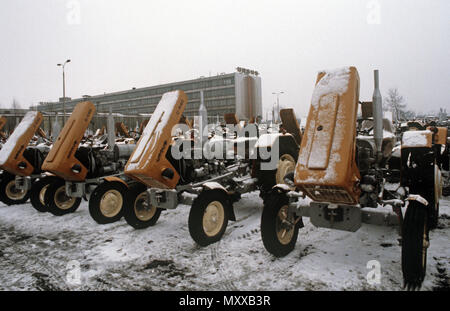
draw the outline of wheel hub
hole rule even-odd
[[[123,198],[120,192],[114,189],[113,189],[106,192],[105,193],[102,197],[100,201],[100,210],[103,215],[107,217],[113,217],[117,215],[120,211],[122,209],[123,199]]]
[[[211,237],[217,235],[220,231],[223,225],[225,218],[225,213],[224,208],[221,202],[217,201],[212,201],[214,202],[209,203],[204,213],[202,222],[204,231],[206,235]]]
[[[26,194],[26,192],[25,190],[17,189],[15,185],[15,180],[11,180],[7,185],[5,190],[6,194],[10,199],[15,200],[20,200],[24,198]]]
[[[45,205],[45,193],[49,186],[50,185],[47,185],[43,187],[39,193],[39,200],[42,205]]]
[[[147,204],[147,192],[145,191],[140,194],[137,197],[135,201],[134,208],[136,216],[139,220],[143,221],[147,221],[151,219],[155,214],[157,209],[153,206]]]
[[[72,207],[76,199],[77,198],[70,197],[66,195],[65,189],[65,185],[57,189],[54,196],[54,200],[57,207],[63,210],[66,210]]]
[[[281,244],[285,245],[289,244],[292,239],[294,235],[295,226],[289,221],[288,216],[288,206],[286,205],[279,210],[276,221],[276,232],[278,239],[279,240]]]

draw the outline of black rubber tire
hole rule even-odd
[[[55,201],[55,195],[60,188],[65,186],[65,180],[59,179],[54,182],[50,184],[46,191],[45,196],[45,201],[48,211],[52,214],[56,216],[62,216],[71,213],[75,212],[78,208],[81,202],[81,198],[75,198],[71,207],[66,209],[62,209],[58,207]]]
[[[258,159],[256,166],[257,167],[256,176],[258,180],[258,185],[260,190],[260,194],[261,198],[265,199],[265,196],[269,194],[274,186],[277,184],[276,177],[277,169],[271,170],[262,170],[261,167],[262,162],[269,162],[271,159],[264,160]],[[279,150],[278,159],[280,159],[283,155],[288,154],[294,159],[295,163],[297,162],[299,153],[298,148],[293,139],[286,139],[279,142]]]
[[[19,199],[15,199],[7,195],[6,189],[10,183],[15,181],[15,175],[8,173],[10,172],[3,171],[3,172],[0,177],[0,201],[6,204],[7,205],[15,205],[22,204],[28,201],[30,194],[30,190],[27,191],[25,195],[21,198]]]
[[[40,197],[42,191],[46,192],[46,186],[48,189],[48,186],[58,180],[58,177],[54,176],[48,176],[41,178],[33,183],[30,193],[30,200],[32,205],[37,211],[41,212],[45,212],[49,211],[45,203],[45,193],[43,194],[44,196],[44,202],[41,202]]]
[[[228,196],[223,190],[203,190],[194,201],[190,210],[188,221],[188,226],[191,237],[197,244],[204,247],[219,241],[222,237],[227,227],[230,214],[230,210],[233,209]],[[215,235],[209,236],[205,231],[203,225],[203,218],[209,204],[215,201],[220,202],[223,208],[223,222],[219,231]]]
[[[163,209],[157,208],[154,214],[151,218],[147,220],[143,220],[137,217],[135,209],[136,203],[140,203],[137,201],[143,199],[137,197],[147,190],[146,186],[140,183],[136,183],[131,185],[126,193],[124,200],[123,214],[126,221],[129,225],[136,229],[144,229],[149,227],[155,225],[159,218],[162,210]]]
[[[303,224],[301,219],[295,226],[293,234],[289,243],[285,244],[281,243],[277,233],[277,224],[278,214],[281,208],[289,204],[287,195],[285,193],[281,193],[277,191],[272,191],[267,197],[264,203],[261,219],[261,236],[265,249],[270,253],[276,257],[283,257],[289,254],[295,247],[297,241],[299,228]]]
[[[429,221],[429,225],[428,226],[429,230],[433,230],[437,228],[439,219],[439,202],[436,204],[431,206],[430,208],[432,208],[430,211]]]
[[[430,204],[427,206],[428,214],[428,229],[431,230],[436,229],[438,224],[439,214],[439,197],[437,197],[436,190],[437,185],[433,182],[426,191],[422,194],[428,202]],[[432,180],[434,181],[435,176],[434,175],[436,173],[433,168],[433,171],[429,173],[432,174]]]
[[[408,205],[404,219],[402,229],[402,269],[404,281],[404,286],[411,290],[418,289],[420,288],[424,279],[426,271],[426,259],[427,247],[424,247],[424,234],[427,241],[429,241],[427,225],[427,207],[415,200],[411,200]],[[424,248],[426,253],[423,255]]]
[[[116,181],[111,182],[105,181],[96,187],[89,199],[89,212],[92,218],[99,224],[106,224],[113,223],[121,219],[123,215],[123,208],[124,196],[128,189],[123,183]],[[106,193],[111,190],[115,190],[119,192],[122,196],[122,205],[118,213],[111,217],[105,215],[100,208],[101,201]]]

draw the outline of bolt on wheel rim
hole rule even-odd
[[[108,190],[102,197],[100,201],[100,209],[102,214],[107,217],[113,217],[117,215],[120,211],[122,207],[123,201],[123,200],[122,196],[120,192],[116,190]]]
[[[296,164],[294,159],[291,155],[287,154],[283,154],[280,158],[277,165],[276,178],[276,183],[279,184],[284,184],[284,176],[289,173],[295,170],[295,164]]]
[[[148,206],[147,201],[147,192],[145,191],[140,194],[136,198],[134,206],[135,214],[138,219],[142,221],[147,221],[149,220],[155,215],[156,211],[156,207],[152,206]]]
[[[24,198],[26,194],[26,192],[25,190],[17,189],[15,185],[15,180],[11,180],[7,185],[5,190],[7,197],[13,200],[20,200]]]
[[[280,243],[284,245],[285,245],[289,244],[293,237],[294,233],[294,225],[287,224],[288,220],[288,206],[286,205],[279,210],[276,220],[276,231],[277,237]]]
[[[45,193],[49,186],[50,185],[47,185],[43,187],[39,193],[39,200],[42,205],[45,205]]]
[[[208,237],[213,237],[219,233],[223,225],[225,219],[225,215],[224,208],[221,202],[217,201],[212,201],[214,202],[209,203],[204,213],[202,223],[204,231]]]
[[[66,210],[72,207],[76,199],[77,198],[70,197],[66,195],[65,190],[65,185],[57,189],[54,196],[54,200],[57,207],[63,210]]]

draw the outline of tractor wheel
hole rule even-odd
[[[408,205],[403,223],[402,232],[402,267],[404,282],[404,286],[412,290],[420,288],[425,276],[427,257],[427,249],[429,245],[429,239],[427,221],[427,207],[415,200],[411,200]]]
[[[0,180],[0,200],[7,205],[14,205],[21,204],[25,203],[28,199],[30,195],[30,191],[22,190],[16,188],[15,183],[15,177],[16,176],[4,171],[1,175]]]
[[[441,173],[437,165],[434,165],[434,182],[429,190],[430,196],[428,199],[429,201],[429,206],[426,208],[429,208],[429,222],[428,226],[429,230],[433,230],[433,229],[437,228],[439,216],[439,201],[442,195],[442,180]]]
[[[56,216],[60,216],[71,213],[75,212],[79,206],[81,202],[81,198],[70,197],[66,195],[65,188],[65,181],[59,178],[58,180],[50,184],[45,192],[44,198],[47,208],[49,212]]]
[[[192,238],[199,246],[207,246],[220,240],[224,233],[228,224],[229,216],[229,212],[232,207],[227,194],[220,190],[205,190],[195,199],[190,210],[188,222],[189,231]]]
[[[261,165],[265,162],[268,162],[272,159],[266,160],[259,160],[258,163],[257,177],[260,190],[260,195],[263,199],[271,190],[274,185],[279,184],[285,184],[284,179],[285,175],[294,171],[295,167],[298,157],[298,150],[294,143],[290,144],[288,140],[279,143],[279,151],[277,161],[277,168],[272,170],[265,170],[261,169]]]
[[[131,226],[136,229],[143,229],[155,225],[159,218],[161,213],[162,209],[152,206],[148,206],[147,201],[147,188],[144,184],[137,183],[130,186],[125,196],[124,207],[124,217],[127,223]]]
[[[48,211],[47,207],[45,203],[45,193],[48,188],[50,184],[58,180],[58,178],[54,176],[45,176],[47,177],[40,178],[37,182],[33,183],[30,194],[30,200],[32,204],[32,205],[37,211],[42,212],[46,212]]]
[[[89,200],[89,212],[92,218],[99,224],[107,224],[119,221],[123,214],[123,209],[124,195],[127,191],[127,187],[123,183],[116,181],[111,182],[105,181],[97,186],[93,192]]]
[[[290,216],[288,212],[288,197],[283,193],[275,192],[275,191],[268,195],[265,201],[261,219],[261,235],[263,244],[267,251],[277,257],[283,257],[289,254],[295,247],[298,235],[298,230],[303,224],[301,218],[297,218],[293,215]]]

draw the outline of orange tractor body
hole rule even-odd
[[[13,174],[21,176],[29,176],[35,169],[31,163],[24,157],[24,152],[29,144],[30,141],[39,128],[43,120],[41,112],[31,111],[26,114],[21,122],[11,135],[0,151],[0,168],[1,168]]]
[[[173,189],[177,184],[180,177],[176,170],[165,156],[172,143],[172,129],[179,123],[187,103],[187,96],[183,91],[179,90],[164,94],[160,101],[137,144],[125,167],[124,171],[126,175],[150,187],[155,187],[165,189]],[[166,175],[162,172],[170,171],[170,174]]]
[[[295,172],[295,184],[307,194],[313,201],[346,204],[354,205],[358,203],[360,191],[357,186],[360,176],[355,160],[356,117],[358,108],[359,96],[359,76],[355,67],[349,67],[348,70],[343,69],[332,74],[330,79],[324,79],[325,73],[319,73],[317,79],[310,110],[308,116],[305,131],[302,139],[299,157]]]
[[[89,170],[74,155],[95,112],[95,106],[90,102],[82,102],[77,104],[62,130],[45,160],[42,166],[42,170],[50,172],[68,181],[84,181]]]

